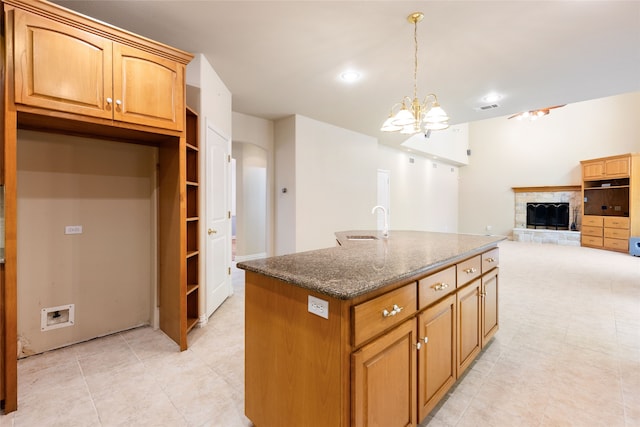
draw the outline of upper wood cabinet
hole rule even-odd
[[[123,44],[74,26],[17,9],[14,13],[14,59],[15,103],[23,105],[91,117],[177,131],[182,131],[184,126],[184,85],[185,65],[138,48]]]
[[[630,157],[627,155],[584,161],[582,160],[583,180],[596,180],[614,178],[621,178],[628,177],[630,173]]]

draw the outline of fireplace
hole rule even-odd
[[[536,228],[559,230],[569,230],[569,203],[558,202],[556,203],[527,203],[526,210],[526,224],[527,228]]]

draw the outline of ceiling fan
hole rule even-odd
[[[567,104],[562,104],[544,108],[517,113],[507,118],[510,119],[515,118],[519,120],[528,118],[530,120],[535,120],[538,118],[549,114],[550,110],[562,107]]]

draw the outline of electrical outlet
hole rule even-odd
[[[329,302],[309,295],[308,298],[308,311],[313,314],[328,319],[329,311]]]
[[[82,225],[74,225],[72,226],[65,226],[65,234],[69,235],[70,234],[82,234],[83,230],[83,229]]]

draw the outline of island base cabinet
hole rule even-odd
[[[411,319],[352,354],[353,381],[352,386],[353,406],[353,415],[352,426],[357,427],[372,427],[376,426],[395,427],[416,426],[416,412],[415,408],[417,379],[416,366],[416,345],[417,341],[415,320]]]
[[[433,306],[425,310],[418,316],[419,336],[422,345],[418,353],[418,376],[419,421],[424,419],[456,381],[456,355],[455,351],[456,339],[456,299],[455,294],[450,296]]]

